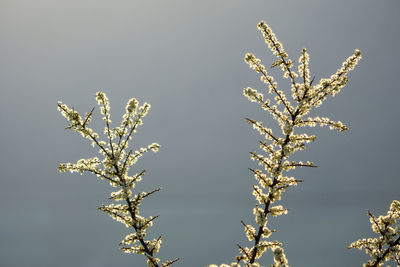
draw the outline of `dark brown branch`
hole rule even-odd
[[[272,166],[264,159],[259,156],[255,153],[253,152],[248,152],[253,156],[259,161],[263,163],[270,168],[272,168]]]
[[[263,129],[263,131],[267,134],[274,140],[277,142],[279,142],[278,138],[277,138],[267,131],[266,130],[262,125],[257,125],[258,123],[257,121],[247,118],[245,118],[248,123],[250,124],[254,124],[259,127]]]
[[[293,115],[292,111],[291,111],[289,106],[278,91],[277,89],[273,83],[269,78],[268,75],[264,70],[263,72],[260,64],[256,62],[252,62],[254,63],[259,67],[260,71],[265,78],[273,89],[273,90],[277,95],[278,97],[281,101],[290,115]],[[291,72],[290,75],[291,76],[292,76]]]
[[[175,258],[174,260],[168,261],[167,262],[162,264],[162,267],[166,267],[171,265],[176,262],[180,260],[182,258]]]
[[[318,168],[318,166],[314,165],[301,164],[295,163],[297,164],[293,164],[285,165],[290,167],[292,166],[295,167],[307,167]]]
[[[377,257],[375,262],[372,266],[372,267],[376,267],[380,266],[380,263],[384,260],[386,256],[390,251],[391,248],[395,246],[400,245],[400,235],[394,242],[390,242],[389,245],[389,247],[385,250],[381,256]]]
[[[254,170],[250,168],[248,168],[255,176],[256,174],[258,178],[259,177],[266,185],[267,183],[266,179],[259,174]]]
[[[250,255],[248,255],[246,251],[245,252],[245,248],[244,250],[238,243],[237,245],[239,249],[240,250],[246,255],[248,259],[250,259]]]
[[[86,125],[86,124],[91,116],[92,116],[93,112],[95,108],[94,106],[87,116],[82,126],[84,129]]]
[[[296,88],[296,92],[297,94],[297,89],[294,76],[293,75],[288,63],[287,62],[284,57],[283,57],[281,52],[279,48],[272,38],[269,37],[269,35],[267,35],[272,43],[279,54],[281,59],[285,66],[288,72],[291,79],[291,81],[292,85]],[[294,114],[290,112],[289,112],[292,116]]]

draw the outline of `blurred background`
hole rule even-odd
[[[161,215],[149,232],[151,237],[163,233],[162,260],[182,257],[175,266],[205,266],[212,263],[231,263],[237,254],[236,244],[248,245],[240,221],[253,222],[252,209],[255,202],[250,190],[255,181],[248,169],[258,167],[249,157],[249,151],[258,151],[259,134],[244,121],[246,117],[262,121],[273,129],[278,129],[270,115],[242,95],[243,88],[250,86],[263,91],[265,87],[254,72],[243,61],[245,52],[253,52],[268,67],[274,59],[256,26],[260,20],[265,20],[272,28],[291,58],[297,61],[303,46],[310,52],[310,68],[317,81],[334,73],[344,60],[357,48],[363,52],[363,59],[349,76],[350,82],[335,99],[331,98],[312,114],[343,121],[351,130],[339,133],[318,127],[305,131],[318,135],[317,140],[294,158],[315,163],[319,169],[298,169],[290,174],[305,181],[284,194],[281,204],[290,210],[288,214],[271,220],[271,227],[278,230],[270,238],[283,242],[290,266],[360,266],[368,259],[364,252],[347,250],[346,246],[359,238],[373,236],[366,211],[381,215],[387,211],[391,200],[400,198],[399,159],[399,113],[398,63],[400,59],[400,2],[396,0],[376,1],[371,0],[339,1],[304,0],[300,1],[179,0],[127,1],[83,0],[55,1],[0,0],[0,263],[1,267],[50,266],[146,266],[143,256],[122,254],[117,245],[129,231],[96,208],[107,201],[111,188],[92,175],[58,174],[57,167],[60,162],[71,162],[98,154],[89,141],[65,129],[66,121],[55,108],[58,99],[83,113],[95,106],[94,93],[103,90],[110,98],[113,123],[118,126],[128,98],[135,97],[142,103],[146,101],[153,106],[135,136],[133,150],[156,141],[161,144],[160,152],[146,154],[136,165],[136,171],[147,169],[148,173],[137,187],[141,191],[161,186],[163,190],[145,201],[142,207],[142,215]],[[288,91],[289,85],[279,70],[273,70],[281,89]],[[96,108],[93,126],[100,132],[103,126]],[[273,259],[268,251],[261,262],[268,266]]]

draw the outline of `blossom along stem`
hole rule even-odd
[[[112,139],[110,129],[110,115],[107,111],[105,114],[106,128],[109,141],[109,145],[111,149],[111,153],[113,156],[114,158],[114,149],[112,143]],[[106,103],[104,98],[101,99],[101,100],[103,107],[104,110],[108,110],[107,109]],[[117,171],[118,173],[118,168]]]
[[[372,230],[380,236],[376,238],[360,239],[352,243],[347,247],[350,249],[363,249],[370,255],[371,259],[363,266],[368,267],[375,267],[382,266],[387,261],[394,260],[400,267],[400,225],[397,223],[400,219],[400,201],[396,200],[393,200],[390,206],[390,208],[386,215],[382,216],[376,217],[370,212],[368,210],[368,215],[370,219]]]
[[[400,235],[394,242],[390,242],[389,245],[383,253],[382,255],[377,257],[374,264],[373,263],[372,267],[376,267],[382,265],[383,262],[385,262],[385,259],[388,254],[389,254],[391,249],[396,246],[400,245]],[[400,262],[396,262],[399,264],[400,264]]]
[[[145,254],[148,259],[154,267],[159,267],[160,265],[154,260],[153,255],[153,250],[150,250],[142,237],[139,237],[138,239],[142,246],[143,246]],[[133,222],[137,222],[138,220],[137,221],[135,210],[136,208],[132,205],[131,200],[129,197],[125,197],[125,200],[128,206],[128,210]],[[122,182],[122,186],[126,186],[126,182],[125,180],[121,174],[119,169],[117,165],[115,164],[114,163],[114,167],[118,176]],[[134,223],[132,226],[135,230],[137,234],[139,232],[139,230]],[[124,167],[126,162],[125,160],[124,165]],[[128,156],[132,153],[129,153],[128,155]],[[109,127],[108,124],[107,127]]]
[[[287,71],[291,81],[292,85],[295,86],[295,80],[296,76],[294,74],[291,70],[289,63],[287,62],[278,45],[274,40],[269,37],[266,38],[269,38],[271,42],[277,51],[280,56],[280,58],[282,61]],[[294,116],[294,114],[290,114],[293,116]],[[297,93],[297,89],[296,87],[296,91]],[[291,113],[289,109],[288,111]],[[300,99],[297,100],[300,101]]]
[[[99,144],[99,142],[96,138],[92,133],[88,134],[88,135],[93,142],[95,142],[98,147],[106,154],[108,154],[108,153],[103,146]],[[58,103],[58,108],[63,112],[67,114],[67,113],[71,111],[69,111],[66,106],[65,106],[60,103]],[[85,124],[84,122],[81,126],[79,122],[78,126],[77,124],[76,127],[82,127],[83,129],[86,128],[86,123],[90,117],[88,116],[85,120]],[[94,109],[93,107],[92,110],[90,113],[91,114],[93,113]]]
[[[119,201],[125,201],[125,205],[117,204],[103,205],[98,208],[107,213],[114,219],[123,223],[127,228],[133,228],[135,232],[127,235],[121,243],[124,247],[120,248],[126,253],[144,254],[147,259],[148,266],[153,267],[168,267],[180,259],[178,258],[161,263],[159,259],[154,256],[159,251],[162,241],[161,234],[157,239],[151,240],[146,240],[146,231],[158,216],[144,218],[139,215],[139,207],[143,199],[160,190],[160,188],[147,192],[139,193],[132,198],[132,191],[136,183],[139,182],[146,172],[145,170],[133,176],[128,175],[129,167],[135,164],[138,158],[142,156],[145,152],[152,151],[157,152],[160,146],[155,142],[147,147],[134,152],[131,149],[128,153],[124,150],[128,147],[128,141],[132,139],[132,135],[136,130],[137,126],[142,124],[142,119],[148,112],[150,105],[147,103],[140,107],[138,101],[133,98],[128,101],[125,114],[120,127],[111,128],[109,100],[103,92],[96,92],[96,99],[100,107],[100,111],[104,115],[103,119],[106,123],[104,132],[108,139],[107,142],[99,140],[99,135],[86,125],[90,123],[94,108],[89,112],[83,122],[81,116],[73,109],[68,108],[68,106],[59,102],[58,107],[64,117],[72,123],[66,129],[72,129],[76,132],[81,133],[82,136],[92,141],[92,145],[100,148],[99,152],[104,155],[104,160],[100,161],[97,157],[78,160],[77,164],[65,163],[61,163],[59,167],[60,172],[66,171],[83,173],[84,172],[90,172],[101,178],[109,181],[111,186],[120,188],[120,190],[111,193],[110,200]],[[118,142],[114,144],[113,139],[118,136]]]
[[[268,81],[273,90],[277,95],[284,105],[287,111],[293,116],[292,112],[289,105],[286,102],[282,97],[280,93],[278,91],[276,87],[273,83],[272,80],[268,79],[268,75],[267,75],[266,71],[264,71],[261,67],[261,72],[262,74]],[[255,64],[259,67],[262,66],[258,63]],[[290,73],[291,73],[290,68],[288,68]],[[286,66],[286,63],[285,64]]]
[[[259,226],[257,235],[256,236],[254,242],[254,249],[249,262],[251,265],[255,261],[257,253],[257,248],[263,233],[263,226]],[[282,144],[281,153],[282,156],[279,158],[278,165],[278,170],[282,168],[282,162],[284,153],[282,153],[286,145],[288,144],[290,135],[288,134],[285,139],[284,143]],[[267,198],[268,199],[266,203],[265,202],[264,213],[266,217],[269,213],[269,207],[271,203],[270,199],[272,198],[272,194],[273,193],[269,192]],[[277,184],[278,180],[276,175],[274,178],[273,176],[273,182],[271,186],[272,187],[273,187]],[[294,121],[296,119],[296,115],[295,114],[292,120]]]
[[[253,244],[251,248],[238,245],[240,255],[236,257],[236,262],[232,263],[231,267],[239,267],[242,261],[246,267],[259,267],[260,265],[257,261],[267,249],[271,249],[274,257],[274,262],[270,267],[289,267],[281,242],[275,241],[266,241],[275,230],[267,229],[268,217],[286,214],[287,210],[280,205],[272,206],[275,202],[280,200],[282,194],[288,187],[295,186],[303,180],[288,177],[282,174],[298,167],[318,167],[310,162],[305,163],[286,160],[295,152],[305,149],[305,144],[314,141],[316,137],[305,134],[295,134],[295,128],[307,126],[313,127],[316,125],[327,126],[340,132],[348,129],[343,123],[331,121],[327,118],[303,118],[313,107],[318,107],[327,95],[335,95],[346,85],[348,72],[353,69],[361,58],[361,52],[357,49],[342,65],[335,74],[328,79],[322,79],[318,84],[313,85],[315,75],[310,82],[310,73],[308,67],[309,56],[306,49],[302,50],[299,60],[299,75],[292,69],[293,61],[289,59],[287,54],[271,29],[265,22],[261,21],[257,26],[262,33],[265,41],[277,59],[270,67],[280,67],[284,73],[284,77],[290,80],[293,101],[297,104],[293,106],[286,97],[284,92],[279,89],[273,77],[269,75],[265,67],[261,64],[261,60],[250,53],[245,54],[245,62],[261,76],[261,81],[268,85],[269,93],[275,95],[276,104],[271,104],[271,99],[265,99],[263,94],[252,88],[248,87],[243,90],[244,95],[251,101],[260,104],[263,109],[269,112],[281,127],[283,138],[273,134],[272,130],[263,126],[261,122],[251,119],[245,119],[267,140],[259,142],[260,147],[268,156],[259,155],[254,152],[250,152],[251,159],[255,160],[265,169],[266,173],[259,169],[250,169],[259,185],[253,185],[253,194],[258,202],[253,211],[257,226],[257,231],[252,225],[242,222],[247,237]],[[301,78],[302,84],[296,81],[297,76]],[[229,265],[223,264],[219,267],[225,267]],[[265,194],[264,189],[268,190]]]
[[[259,226],[257,234],[254,240],[254,249],[251,256],[249,263],[251,264],[255,262],[256,257],[257,253],[257,248],[262,236],[263,232],[263,226]],[[290,140],[290,134],[286,134],[285,140],[281,147],[281,156],[278,161],[278,170],[282,168],[282,163],[284,155],[283,151]],[[273,193],[269,192],[267,198],[268,199],[264,207],[264,213],[266,217],[269,213],[269,207],[271,203],[270,199],[272,198],[272,194]],[[292,120],[293,124],[294,123],[298,115],[299,108],[297,108],[293,115]],[[271,186],[272,187],[274,187],[278,182],[277,176],[273,177],[273,182]]]

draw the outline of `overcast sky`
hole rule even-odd
[[[243,88],[250,86],[263,90],[259,77],[243,61],[245,52],[254,52],[267,67],[274,59],[255,25],[264,19],[272,28],[292,59],[296,61],[303,46],[309,50],[311,72],[318,80],[334,73],[343,61],[357,48],[363,52],[363,60],[349,76],[350,83],[340,93],[312,114],[343,121],[351,130],[339,133],[318,127],[307,131],[318,135],[317,140],[295,158],[316,162],[318,169],[296,170],[291,174],[305,182],[284,193],[282,204],[289,209],[289,214],[271,220],[271,227],[278,229],[270,238],[283,242],[290,266],[361,266],[367,258],[364,252],[347,250],[345,246],[359,238],[372,236],[366,212],[385,213],[392,199],[400,199],[399,154],[399,113],[398,63],[400,59],[400,2],[396,0],[279,1],[261,0],[151,0],[113,0],[0,0],[0,265],[4,267],[47,266],[73,267],[146,266],[143,256],[123,254],[117,246],[128,231],[96,208],[107,201],[111,188],[93,176],[57,172],[58,164],[96,155],[97,150],[75,133],[65,130],[66,122],[56,109],[58,99],[84,113],[96,105],[94,93],[103,90],[110,98],[113,123],[118,124],[127,100],[134,97],[153,106],[137,134],[133,148],[156,142],[161,144],[160,153],[148,154],[138,162],[137,169],[148,169],[146,177],[138,186],[138,190],[150,190],[161,185],[164,189],[143,204],[142,213],[147,216],[161,214],[151,231],[152,235],[163,234],[162,259],[182,257],[177,266],[205,266],[212,263],[230,263],[237,254],[236,244],[248,245],[240,221],[253,222],[252,209],[255,203],[250,190],[255,181],[247,169],[258,167],[249,157],[248,151],[257,151],[260,137],[243,119],[250,116],[276,128],[269,115],[242,95]],[[262,262],[269,266],[271,259],[269,251]],[[282,80],[281,88],[287,91],[289,84]],[[277,71],[273,75],[280,78],[281,73]]]

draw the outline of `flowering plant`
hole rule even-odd
[[[385,216],[380,216],[377,218],[370,212],[368,212],[372,226],[372,230],[380,236],[376,238],[361,239],[349,245],[349,249],[355,248],[360,249],[365,249],[365,251],[372,259],[362,266],[367,267],[383,266],[383,263],[390,260],[394,260],[397,264],[397,266],[400,266],[400,225],[398,220],[400,219],[400,201],[394,199],[389,210]]]
[[[278,84],[261,63],[260,59],[256,58],[253,53],[247,53],[244,58],[246,63],[261,76],[261,81],[267,85],[269,94],[274,94],[274,104],[255,89],[248,87],[243,90],[244,95],[251,101],[259,104],[264,110],[268,111],[278,123],[281,129],[281,136],[276,135],[271,129],[264,126],[262,122],[251,119],[246,119],[266,140],[259,141],[260,147],[267,156],[250,151],[251,159],[256,160],[262,169],[250,169],[258,184],[253,186],[253,193],[257,202],[253,210],[256,226],[242,222],[248,240],[253,242],[252,247],[243,247],[238,244],[239,252],[236,261],[230,266],[238,266],[242,261],[245,266],[261,266],[257,261],[269,248],[273,253],[274,263],[270,267],[289,266],[281,243],[277,241],[270,241],[269,238],[273,232],[268,226],[269,216],[275,217],[289,212],[281,205],[272,205],[281,199],[283,193],[287,188],[298,185],[301,180],[287,175],[286,173],[298,167],[317,167],[311,162],[291,161],[287,159],[297,151],[305,149],[306,144],[316,139],[315,135],[310,136],[304,133],[295,133],[295,129],[307,126],[313,127],[317,125],[326,126],[333,130],[344,131],[348,129],[341,121],[336,122],[324,117],[304,117],[314,108],[319,107],[328,95],[334,96],[347,84],[349,71],[353,69],[361,58],[360,50],[355,50],[354,54],[345,60],[340,68],[331,77],[320,80],[318,84],[313,84],[315,77],[310,80],[309,61],[309,55],[304,47],[301,52],[297,73],[293,68],[293,61],[289,58],[282,45],[278,40],[272,30],[265,22],[261,21],[258,25],[258,29],[262,32],[265,41],[277,59],[272,63],[271,68],[278,67],[283,71],[283,76],[290,81],[292,101],[288,99],[283,91],[278,89]]]
[[[306,49],[302,49],[298,62],[297,73],[293,68],[294,63],[287,54],[271,29],[265,22],[261,21],[257,27],[262,33],[265,41],[277,59],[272,63],[271,68],[280,68],[283,72],[283,77],[289,80],[291,91],[291,101],[287,98],[285,92],[279,89],[277,83],[258,58],[251,53],[245,55],[245,62],[260,75],[261,81],[268,86],[267,92],[274,95],[272,101],[255,89],[248,87],[243,90],[243,94],[251,101],[257,103],[273,117],[280,127],[280,135],[273,132],[271,128],[265,127],[262,122],[252,119],[245,120],[265,138],[258,144],[263,153],[250,152],[250,157],[260,165],[260,169],[250,169],[257,183],[253,188],[253,194],[257,202],[253,209],[255,223],[251,224],[242,222],[246,236],[252,244],[251,246],[242,246],[238,244],[239,254],[230,265],[221,263],[220,267],[260,267],[259,260],[267,250],[271,250],[274,258],[270,267],[289,267],[288,262],[281,242],[269,238],[276,231],[267,227],[270,217],[276,217],[289,212],[281,205],[277,205],[286,189],[299,184],[302,180],[289,176],[288,172],[299,167],[317,167],[311,162],[293,161],[288,158],[296,152],[305,149],[307,144],[315,140],[317,136],[294,132],[301,127],[327,126],[332,130],[345,131],[349,128],[340,121],[333,121],[325,117],[305,117],[313,109],[318,108],[329,95],[334,96],[348,83],[348,74],[357,64],[361,58],[361,52],[357,50],[343,62],[341,67],[331,77],[322,79],[314,85],[315,76],[311,78],[309,68],[309,55]],[[145,102],[141,107],[135,98],[130,99],[126,106],[126,112],[119,127],[111,128],[109,100],[103,92],[98,92],[95,96],[106,124],[104,130],[107,140],[101,141],[98,134],[88,127],[91,120],[94,109],[87,113],[83,119],[77,112],[59,101],[58,108],[64,117],[71,123],[66,129],[72,129],[91,141],[93,146],[97,146],[104,159],[94,158],[78,160],[76,164],[62,163],[59,167],[59,172],[91,172],[103,180],[108,180],[113,187],[118,187],[118,191],[112,192],[110,199],[124,204],[115,204],[103,205],[98,208],[135,231],[121,240],[122,250],[127,253],[144,254],[147,259],[148,266],[168,266],[180,259],[178,258],[160,264],[160,259],[155,256],[159,251],[162,240],[161,235],[156,239],[146,241],[146,231],[157,216],[146,218],[139,215],[139,208],[143,199],[160,190],[158,189],[133,195],[132,190],[145,174],[145,170],[133,175],[128,174],[129,169],[145,152],[152,151],[157,152],[160,146],[154,143],[137,151],[127,150],[129,141],[151,106]],[[365,249],[372,259],[365,264],[366,267],[382,266],[385,261],[394,260],[400,267],[400,228],[397,223],[400,217],[400,202],[394,199],[386,216],[376,217],[369,212],[373,231],[381,236],[377,238],[361,239],[351,244],[348,248]],[[219,267],[212,263],[209,267]]]
[[[133,233],[127,235],[120,243],[123,252],[128,253],[144,254],[147,259],[148,266],[154,267],[165,266],[169,266],[180,258],[164,262],[160,265],[160,259],[155,256],[161,247],[162,239],[161,235],[156,239],[150,240],[146,240],[147,230],[158,216],[145,218],[140,215],[139,210],[142,201],[154,193],[160,190],[160,187],[151,191],[138,193],[134,195],[132,193],[136,183],[140,181],[147,171],[143,170],[133,175],[129,175],[129,170],[143,154],[149,151],[157,152],[160,146],[159,144],[153,143],[144,148],[141,148],[137,151],[127,150],[129,142],[136,131],[137,127],[143,123],[142,118],[146,116],[150,108],[150,104],[144,103],[141,107],[135,98],[131,98],[128,102],[126,106],[122,121],[119,127],[111,128],[110,109],[109,100],[103,92],[96,92],[96,99],[106,125],[104,129],[104,133],[107,137],[106,141],[100,140],[98,134],[87,126],[91,121],[94,109],[87,113],[83,119],[77,111],[58,101],[58,108],[61,113],[70,123],[67,128],[79,133],[84,137],[92,141],[92,147],[99,147],[99,152],[103,157],[102,161],[97,157],[78,160],[76,164],[68,163],[61,163],[58,168],[61,173],[67,171],[80,173],[89,172],[94,174],[102,180],[107,180],[112,187],[119,188],[111,194],[109,199],[120,203],[116,204],[102,205],[98,208],[109,215],[114,219],[122,223],[127,227],[133,229]]]

